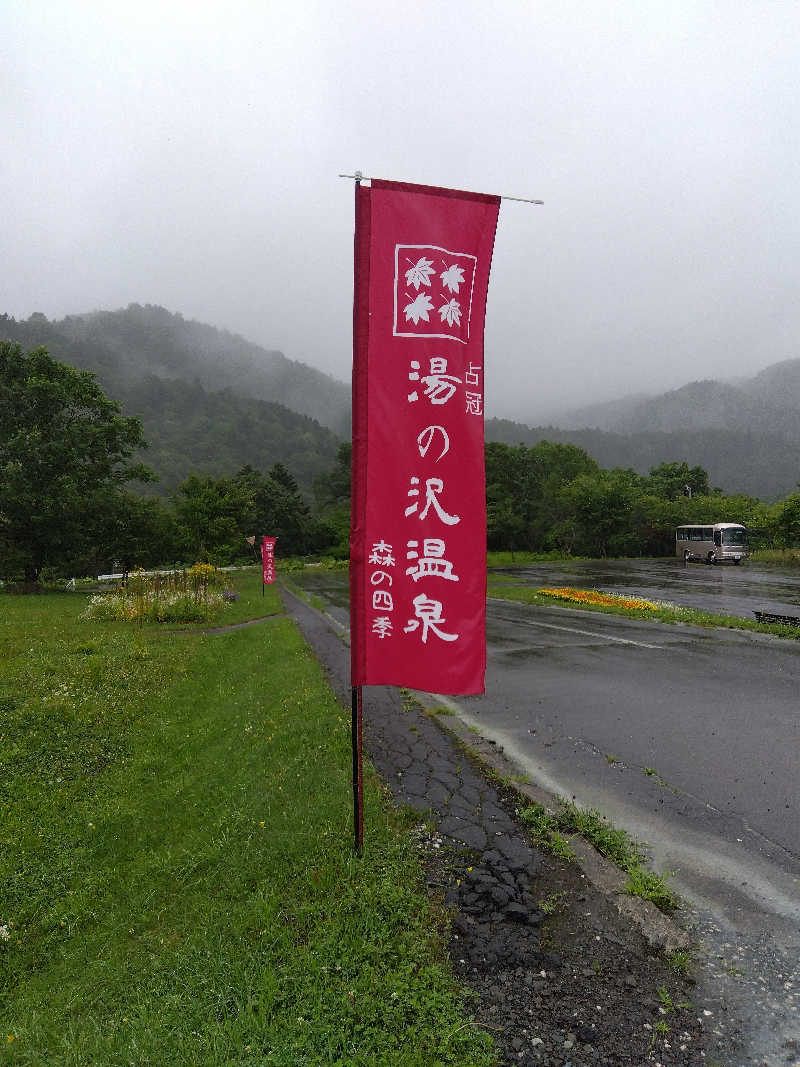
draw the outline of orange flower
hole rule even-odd
[[[569,587],[561,587],[557,588],[543,588],[536,590],[539,594],[562,600],[605,606],[615,606],[622,607],[628,610],[656,610],[657,605],[643,599],[625,597],[613,594],[602,593],[592,590],[580,590]]]

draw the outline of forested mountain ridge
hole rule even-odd
[[[714,380],[696,381],[656,396],[636,395],[577,409],[554,418],[555,426],[531,428],[503,420],[488,420],[486,438],[507,443],[533,443],[541,439],[574,443],[585,449],[602,467],[630,467],[642,474],[661,462],[684,461],[705,467],[713,484],[730,493],[739,492],[771,500],[792,492],[800,481],[800,358],[773,364],[756,375],[733,384]]]
[[[246,465],[265,470],[281,461],[307,492],[315,478],[331,470],[341,439],[328,427],[282,404],[258,398],[257,390],[242,387],[242,377],[232,373],[222,357],[213,378],[211,363],[227,335],[192,322],[184,331],[181,318],[159,309],[138,309],[134,305],[132,313],[100,313],[52,322],[36,314],[23,323],[0,315],[0,338],[18,341],[26,351],[44,345],[55,360],[93,372],[107,395],[120,403],[124,414],[140,417],[149,447],[139,458],[157,474],[158,480],[149,490],[162,495],[172,491],[194,470],[217,477],[230,475]],[[324,375],[279,357],[275,380],[282,374],[290,376],[295,389],[306,371],[309,381],[327,380]],[[187,346],[191,335],[206,345],[195,362]],[[336,391],[331,389],[330,413],[337,405]],[[347,388],[329,379],[333,386],[349,395]]]
[[[248,463],[261,470],[280,460],[290,469],[306,491],[315,477],[331,468],[339,441],[349,438],[350,386],[238,337],[157,307],[132,304],[125,310],[96,312],[51,322],[41,314],[20,322],[0,314],[0,336],[19,341],[27,351],[44,344],[55,359],[96,373],[107,394],[121,403],[125,414],[140,416],[151,448],[141,457],[159,473],[158,493],[170,492],[192,469],[223,477]],[[486,440],[515,445],[545,440],[579,445],[603,467],[632,468],[640,474],[663,462],[684,462],[707,469],[712,486],[773,501],[793,491],[800,480],[800,360],[788,360],[735,384],[702,380],[654,397],[634,396],[582,409],[553,420],[559,424],[533,427],[503,419],[486,419]]]
[[[193,470],[218,477],[228,476],[247,464],[265,471],[277,462],[284,463],[305,490],[309,490],[315,478],[327,473],[334,463],[340,440],[334,433],[314,420],[281,405],[248,398],[228,389],[212,392],[204,389],[199,383],[159,379],[151,376],[132,383],[124,392],[124,412],[141,416],[149,447],[141,456],[142,461],[157,472],[159,481],[154,488],[161,493],[172,490]]]
[[[94,372],[109,395],[118,397],[133,383],[147,377],[196,382],[211,393],[226,388],[252,399],[278,404],[312,418],[341,436],[349,433],[350,401],[349,386],[303,363],[287,359],[282,353],[265,349],[237,335],[191,320],[158,306],[132,304],[124,309],[69,316],[51,321],[41,314],[19,322],[0,314],[0,335],[20,342],[27,350],[43,344],[59,361]]]
[[[560,416],[555,421],[562,428],[591,428],[626,434],[657,431],[667,433],[686,431],[739,430],[748,433],[773,433],[800,442],[800,358],[771,365],[751,378],[741,380],[734,384],[708,379],[689,383],[677,389],[649,397],[638,396],[584,407]]]

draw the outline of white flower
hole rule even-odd
[[[0,925],[0,940],[6,941],[10,940],[11,935],[7,925],[3,924],[5,925]]]

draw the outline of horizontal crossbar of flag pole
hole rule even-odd
[[[543,200],[523,198],[501,195],[499,199],[539,205],[545,204]],[[338,177],[360,181],[372,181],[373,179],[362,175],[360,171],[353,174],[339,174]]]

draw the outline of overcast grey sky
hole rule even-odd
[[[51,316],[150,302],[237,333],[347,380],[351,361],[353,183],[336,178],[343,171],[545,200],[543,208],[505,202],[501,210],[487,313],[487,411],[532,420],[549,410],[639,391],[655,391],[704,377],[736,377],[799,354],[798,255],[800,251],[798,91],[800,4],[786,0],[497,3],[406,0],[402,3],[138,0],[5,0],[0,9],[0,204],[0,310],[22,319],[37,310]]]

